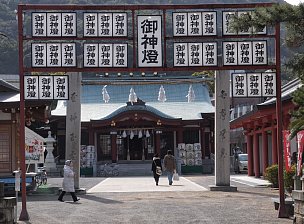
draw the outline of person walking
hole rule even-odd
[[[152,169],[156,185],[157,186],[158,186],[159,178],[160,177],[162,173],[162,169],[161,160],[158,153],[156,153],[153,158],[152,165]]]
[[[63,196],[67,193],[65,192],[70,192],[74,202],[76,202],[80,200],[81,199],[77,198],[75,194],[74,179],[73,164],[71,160],[66,160],[64,167],[64,177],[62,185],[62,191],[58,198],[59,201],[64,202],[63,200]]]
[[[173,157],[172,152],[173,151],[169,150],[167,151],[167,155],[165,155],[164,160],[164,167],[167,173],[167,176],[169,181],[169,185],[172,185],[173,181],[172,178],[173,180],[173,175],[176,170],[176,165],[174,155]]]

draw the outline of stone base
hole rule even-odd
[[[289,217],[294,215],[294,202],[292,198],[286,198],[285,201],[285,206],[286,212],[288,216]],[[275,210],[279,210],[280,203],[280,199],[278,198],[272,198],[272,200],[274,203]]]
[[[233,186],[223,186],[209,185],[210,192],[211,191],[216,191],[231,192],[235,192],[237,191],[237,187]]]
[[[294,200],[294,212],[295,222],[293,223],[299,224],[303,224],[304,222],[304,192],[301,190],[293,190],[292,192],[292,196]]]
[[[0,198],[0,223],[14,223],[14,206],[16,206],[16,198],[14,197],[3,197],[5,198]]]

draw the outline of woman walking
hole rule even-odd
[[[174,155],[173,157],[172,152],[173,151],[169,150],[168,149],[167,154],[164,158],[164,167],[167,173],[168,178],[169,182],[169,185],[172,185],[173,181],[172,178],[173,180],[173,175],[176,170],[176,165]]]
[[[156,185],[158,186],[159,178],[162,173],[162,168],[161,161],[159,157],[159,155],[160,154],[156,153],[153,158],[152,165],[152,169]]]
[[[62,185],[62,191],[58,198],[59,201],[63,202],[63,196],[64,196],[66,192],[70,192],[70,193],[72,197],[74,202],[76,202],[80,200],[81,199],[77,198],[75,194],[74,179],[73,164],[71,160],[66,160],[64,167],[64,177]]]

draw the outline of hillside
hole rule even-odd
[[[21,1],[13,0],[0,0],[0,33],[4,34],[7,37],[0,36],[0,74],[18,74],[18,61],[17,38],[17,24],[15,11],[19,2],[26,4],[100,4],[101,0],[34,0],[25,0]],[[136,4],[196,4],[199,2],[196,0],[167,0],[169,1],[157,0],[104,0],[102,4],[113,5]],[[239,0],[209,0],[207,4],[224,3],[239,3]],[[278,1],[256,0],[242,0],[242,3],[250,3],[273,2],[283,2],[282,0]],[[283,50],[284,54],[288,57],[287,51]],[[202,1],[201,4],[202,4],[206,1]]]

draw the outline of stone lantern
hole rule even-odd
[[[51,131],[48,131],[48,136],[49,137],[45,138],[46,149],[48,153],[47,154],[44,165],[47,172],[49,172],[49,173],[53,171],[53,172],[56,171],[57,167],[56,166],[55,159],[52,152],[53,152],[54,146],[54,142],[56,142],[56,141],[51,135]]]

